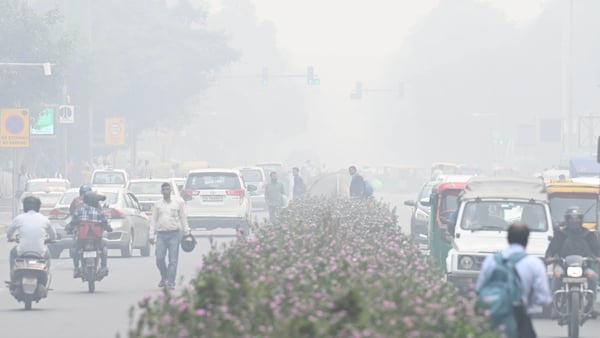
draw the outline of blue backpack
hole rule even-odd
[[[373,194],[374,193],[374,189],[370,182],[366,180],[364,180],[365,187],[364,191],[365,197],[371,197]]]
[[[489,311],[492,326],[497,329],[503,324],[505,333],[509,338],[518,337],[518,329],[514,311],[515,306],[523,305],[521,281],[515,267],[520,260],[528,255],[523,252],[518,252],[505,259],[501,253],[496,253],[494,257],[496,265],[487,281],[477,290],[479,305]]]

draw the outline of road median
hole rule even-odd
[[[179,293],[163,292],[145,297],[132,311],[132,325],[128,337],[173,336],[248,337],[425,337],[496,337],[496,333],[490,333],[485,319],[474,314],[473,298],[464,298],[443,280],[443,273],[431,267],[427,260],[401,231],[394,213],[385,205],[376,201],[314,198],[295,203],[283,213],[280,226],[265,226],[255,229],[256,238],[252,240],[239,240],[221,248],[214,248],[206,255],[196,278]]]

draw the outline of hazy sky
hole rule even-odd
[[[291,62],[294,71],[304,72],[308,65],[313,65],[316,73],[321,79],[321,85],[316,88],[307,88],[307,108],[311,117],[307,133],[292,141],[308,148],[319,149],[324,157],[329,158],[332,162],[341,163],[362,153],[368,153],[371,148],[370,142],[373,137],[364,132],[364,125],[370,124],[369,112],[376,100],[358,102],[348,98],[355,81],[362,81],[366,88],[385,87],[385,81],[396,84],[402,79],[386,78],[386,71],[382,66],[402,48],[403,41],[426,15],[442,1],[460,1],[454,0],[306,0],[299,1],[285,0],[254,0],[258,17],[272,22],[276,28],[278,46]],[[506,13],[509,18],[520,24],[525,24],[540,13],[544,0],[479,0],[491,3]],[[209,0],[213,9],[217,9],[220,0]],[[398,102],[397,106],[389,109],[401,109],[402,102]],[[379,161],[373,157],[364,161]],[[295,147],[298,144],[284,145]]]

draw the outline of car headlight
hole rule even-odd
[[[474,259],[470,256],[459,256],[458,265],[459,263],[459,268],[465,270],[473,270],[474,266]]]
[[[567,276],[570,277],[576,278],[584,276],[583,275],[583,268],[581,267],[568,267],[567,270]]]
[[[417,209],[415,213],[415,218],[420,221],[428,221],[429,219],[429,215],[425,212],[420,209]]]

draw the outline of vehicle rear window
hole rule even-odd
[[[41,200],[42,206],[52,205],[56,205],[56,203],[60,200],[61,196],[61,194],[47,193],[43,194],[34,194],[32,195],[37,197]]]
[[[106,196],[106,200],[103,202],[100,203],[107,203],[105,204],[113,205],[117,203],[118,195],[116,192],[97,192],[100,194]]]
[[[161,195],[161,187],[164,182],[157,181],[155,182],[131,182],[128,189],[136,195],[143,195],[156,194]]]
[[[283,169],[284,168],[280,165],[276,164],[262,164],[256,166],[263,168],[264,172],[268,175],[272,172],[276,172],[278,173],[282,171]]]
[[[195,174],[190,174],[187,181],[186,185],[186,189],[196,190],[213,189],[239,189],[241,188],[238,175],[233,173],[197,173]]]
[[[245,182],[263,182],[264,178],[261,170],[253,169],[248,169],[244,170],[240,170],[240,172]]]
[[[125,177],[123,173],[115,172],[96,172],[93,178],[92,184],[125,184]]]
[[[70,188],[68,182],[28,182],[25,187],[25,191],[30,192],[64,192]]]
[[[59,203],[57,204],[64,205],[70,205],[72,202],[79,194],[77,191],[72,191],[74,192],[65,192],[62,196]]]

